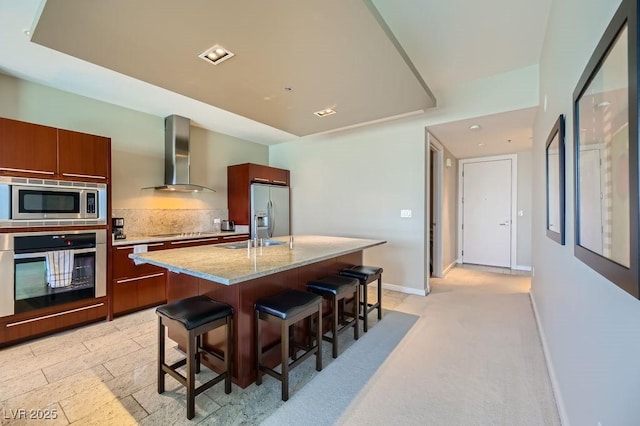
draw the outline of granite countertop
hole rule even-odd
[[[378,240],[308,235],[295,235],[293,248],[289,248],[289,236],[272,238],[286,243],[278,245],[248,249],[239,243],[233,243],[163,250],[128,255],[137,263],[147,263],[166,268],[173,272],[183,273],[226,285],[234,284],[347,254],[386,243],[384,240]],[[225,247],[234,244],[243,248],[233,249]]]
[[[248,236],[249,232],[225,231],[221,231],[219,232],[209,232],[187,233],[177,233],[140,236],[127,236],[127,238],[123,240],[113,240],[112,245],[115,246],[130,245],[179,240],[194,239],[199,239],[217,237],[224,237],[244,235]]]

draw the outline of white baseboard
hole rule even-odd
[[[529,292],[530,299],[534,315],[539,333],[545,359],[548,370],[555,399],[559,414],[561,425],[566,426],[570,426],[570,424],[566,411],[562,396],[560,392],[559,386],[553,363],[552,363],[544,331],[541,324],[537,308],[533,294]]]
[[[386,283],[383,282],[382,285],[383,289],[385,289],[399,292],[408,294],[412,294],[421,296],[425,296],[427,295],[426,290],[422,290],[408,287],[402,286]]]
[[[532,269],[532,267],[531,266],[527,266],[517,265],[512,269],[516,270],[525,271],[529,271],[529,273]]]
[[[459,263],[456,259],[454,262],[453,262],[445,268],[444,268],[443,272],[443,276],[445,275]]]

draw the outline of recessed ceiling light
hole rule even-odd
[[[208,62],[216,65],[234,56],[232,52],[222,46],[218,45],[214,45],[214,46],[206,50],[197,56]]]
[[[607,101],[602,101],[595,105],[596,107],[597,108],[601,108],[599,109],[605,108],[611,105],[611,102]]]
[[[478,124],[473,124],[469,126],[469,129],[472,130],[478,130],[482,127]]]
[[[24,29],[23,32],[26,36],[31,36],[31,31],[28,29]]]
[[[319,117],[323,117],[335,114],[336,112],[336,111],[330,108],[328,108],[326,109],[312,113]]]
[[[478,146],[481,147],[485,146],[485,143],[478,143]]]

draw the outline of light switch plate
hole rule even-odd
[[[400,212],[400,217],[403,218],[411,218],[412,216],[412,210],[408,209],[402,209]]]

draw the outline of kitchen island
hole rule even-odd
[[[245,242],[164,250],[128,255],[138,263],[149,263],[169,270],[167,297],[169,302],[201,294],[205,294],[212,298],[229,304],[234,307],[234,383],[244,388],[253,382],[256,376],[253,307],[256,300],[262,297],[271,295],[288,288],[305,290],[308,281],[337,273],[344,268],[362,263],[362,253],[364,249],[384,244],[384,240],[377,240],[307,235],[294,236],[293,246],[289,247],[289,236],[273,238],[266,244],[278,244],[248,248]],[[204,337],[205,346],[211,350],[222,351],[224,338],[223,330],[215,330]],[[265,343],[274,343],[279,340],[279,331],[265,324]],[[206,358],[205,362],[214,369],[218,368],[216,358]],[[271,362],[276,364],[278,358],[275,350]],[[183,347],[184,343],[177,341]]]

